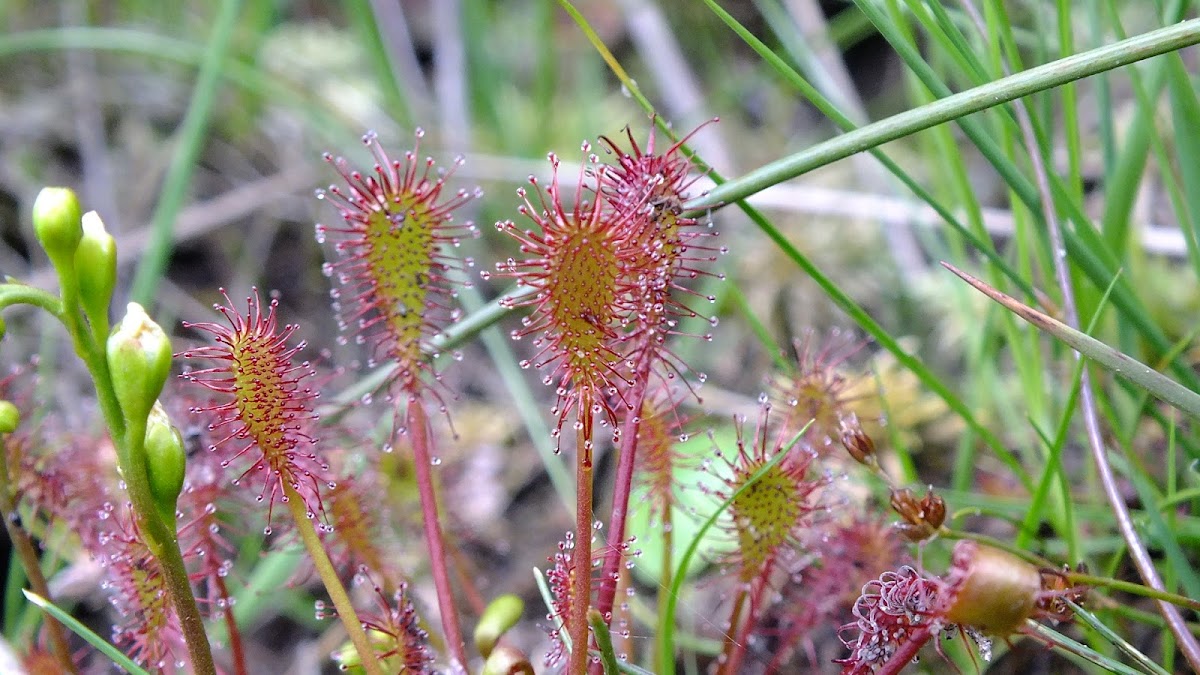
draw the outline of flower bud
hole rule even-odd
[[[115,394],[127,422],[145,420],[162,390],[170,371],[172,356],[170,341],[164,331],[152,321],[139,304],[129,303],[126,314],[107,340],[106,349],[107,362]]]
[[[90,211],[82,216],[83,236],[74,254],[74,265],[79,287],[81,303],[86,315],[98,334],[108,333],[108,309],[117,280],[117,257],[115,240],[106,230],[100,216],[94,211]]]
[[[951,568],[947,578],[949,603],[944,616],[951,622],[968,625],[986,633],[1002,636],[1011,634],[1028,618],[1033,615],[1041,589],[1041,574],[1037,568],[1008,552],[964,540],[959,542],[954,549]]]
[[[840,417],[840,441],[847,451],[858,463],[868,466],[877,466],[876,449],[872,440],[862,428],[856,414],[850,413],[849,415]]]
[[[63,266],[71,265],[74,253],[82,237],[81,208],[75,193],[70,188],[54,187],[47,187],[42,189],[35,200],[33,207],[33,223],[36,237],[54,265],[61,272]]]
[[[505,594],[494,599],[486,608],[480,617],[473,636],[475,645],[481,654],[486,658],[490,655],[500,637],[519,621],[524,610],[524,602],[520,597],[512,594]]]
[[[186,462],[186,454],[181,433],[172,424],[161,404],[156,402],[148,419],[144,448],[146,471],[150,489],[164,522],[174,531],[176,504],[184,482]]]
[[[483,675],[534,675],[535,672],[526,654],[520,650],[506,645],[500,645],[486,659],[483,670]]]
[[[19,409],[11,402],[6,400],[0,400],[0,434],[10,434],[14,432],[19,425],[20,417]]]

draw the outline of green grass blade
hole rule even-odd
[[[1184,237],[1194,267],[1200,271],[1200,234],[1196,218],[1200,215],[1200,139],[1195,132],[1200,128],[1200,104],[1182,59],[1175,55],[1170,59],[1168,70],[1168,83],[1174,132],[1175,159],[1178,163],[1186,203],[1184,208],[1189,218],[1180,218]],[[1170,170],[1169,164],[1165,169]]]
[[[68,613],[55,606],[40,596],[28,590],[22,589],[27,600],[60,622],[89,643],[102,653],[116,665],[134,675],[150,675],[117,648],[96,634]]]
[[[943,266],[983,293],[1041,330],[1050,334],[1116,375],[1132,381],[1160,399],[1195,417],[1200,420],[1200,395],[1159,373],[1150,367],[1067,325],[1026,305],[947,263],[943,262]]]
[[[605,675],[616,675],[620,670],[619,663],[614,650],[610,630],[603,617],[597,609],[591,608],[588,613],[589,620],[598,649]]]
[[[21,602],[18,591],[23,588],[27,579],[24,568],[14,550],[10,555],[8,571],[4,591],[5,595],[3,613],[4,637],[10,641],[14,641],[17,637],[16,632],[19,617],[27,606]]]
[[[187,189],[199,155],[227,55],[241,5],[241,0],[223,0],[218,11],[205,59],[201,66],[188,108],[177,135],[175,148],[154,213],[151,238],[136,271],[131,290],[131,299],[151,308],[156,290],[166,269],[173,242],[174,223],[186,197]]]
[[[1066,601],[1078,619],[1085,623],[1128,656],[1146,671],[1155,675],[1170,675],[1167,671],[1152,660],[1127,641],[1122,638],[1107,625],[1090,612],[1068,599]]]
[[[1039,515],[1043,510],[1049,497],[1052,480],[1057,476],[1060,483],[1064,522],[1071,530],[1062,534],[1068,537],[1068,560],[1076,560],[1079,554],[1073,514],[1072,497],[1067,473],[1063,467],[1061,458],[1080,391],[1084,362],[1081,358],[1073,367],[1068,398],[1063,408],[1063,413],[1053,439],[1048,445],[1049,450],[1044,469],[1026,515],[1018,531],[1015,544],[1019,549],[1028,547],[1036,533],[1036,527]],[[1087,334],[1093,333],[1100,318],[1100,308],[1104,307],[1112,289],[1111,285],[1085,329]]]
[[[715,510],[701,526],[680,559],[673,576],[671,588],[661,591],[669,593],[669,600],[661,617],[658,629],[660,664],[660,672],[667,673],[674,672],[675,651],[674,646],[675,615],[680,592],[692,559],[705,535],[717,521],[720,516],[737,498],[760,480],[774,467],[782,461],[811,425],[810,420],[783,449],[757,470]]]
[[[921,81],[943,99],[862,128],[859,132],[972,95],[1001,83],[1024,79],[1040,73],[1039,79],[1059,68],[1074,70],[1093,56],[1102,55],[1102,62],[1113,58],[1112,49],[1131,45],[1128,40],[1063,59],[957,94],[952,94],[913,45],[870,3],[859,0],[860,9],[868,15]],[[1111,282],[1121,262],[1097,232],[1080,204],[1074,200],[1061,179],[1054,173],[1048,176],[1054,200],[1076,227],[1063,229],[1067,252],[1075,264],[1079,265],[1096,288],[1106,288]],[[1040,195],[1032,182],[976,120],[969,117],[955,118],[958,124],[1037,220],[1041,219]],[[1169,349],[1169,341],[1125,281],[1119,280],[1113,291],[1113,303],[1124,315],[1123,327],[1130,326],[1142,333],[1151,347],[1161,353]],[[774,163],[748,175],[739,181],[754,177],[763,171],[803,158],[807,161],[855,134],[851,133]],[[1189,387],[1200,391],[1200,378],[1187,363],[1175,359],[1171,368]],[[997,99],[977,108],[982,109],[1009,100],[1002,87],[995,92]],[[705,199],[711,200],[723,188],[719,187]],[[1038,87],[1028,87],[1024,94],[1034,93]],[[1130,39],[1140,40],[1161,30]],[[1010,113],[1008,122],[1015,125]],[[1193,35],[1187,40],[1196,40],[1198,36]]]
[[[712,0],[704,0],[711,10],[766,62],[786,82],[845,132],[851,132],[862,128],[854,123],[850,118],[802,76],[790,67],[764,43],[743,26],[731,15]],[[1016,285],[1028,294],[1033,294],[1033,289],[996,251],[991,241],[968,229],[952,212],[885,153],[877,148],[869,148],[868,152],[909,189],[916,197],[930,206],[945,222],[983,254]]]
[[[413,106],[405,94],[405,88],[400,86],[402,78],[380,34],[378,16],[373,12],[368,0],[352,0],[344,5],[348,22],[364,50],[369,66],[375,75],[374,81],[380,84],[385,104],[389,113],[398,123],[408,126],[413,126]],[[407,49],[409,45],[393,45],[393,49]],[[391,11],[403,11],[398,6]]]
[[[1031,621],[1026,623],[1026,630],[1058,648],[1083,659],[1093,664],[1106,669],[1110,672],[1125,675],[1146,675],[1143,671],[1135,669],[1100,653],[1046,626]]]
[[[1162,498],[1143,468],[1135,463],[1119,456],[1113,456],[1113,465],[1127,476],[1145,507],[1144,512],[1148,527],[1145,528],[1162,549],[1168,565],[1166,569],[1173,570],[1187,595],[1192,598],[1200,598],[1200,574],[1192,566],[1187,552],[1183,549],[1177,528],[1169,526],[1163,514],[1160,503]]]
[[[1193,19],[1030,69],[887,118],[763,166],[741,177],[729,181],[685,205],[689,209],[700,210],[738,201],[769,187],[849,156],[931,127],[1037,92],[1192,45],[1200,42],[1200,19]]]

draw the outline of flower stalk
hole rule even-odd
[[[233,457],[250,456],[251,464],[242,475],[255,474],[265,478],[259,501],[269,496],[268,519],[277,497],[282,497],[345,628],[360,657],[363,666],[370,675],[383,675],[360,621],[320,541],[313,522],[323,513],[319,477],[329,470],[314,451],[316,440],[309,431],[316,417],[310,406],[317,393],[303,382],[314,373],[307,362],[296,365],[292,360],[307,344],[303,342],[291,347],[287,342],[298,328],[295,324],[279,327],[276,316],[277,300],[272,300],[265,315],[256,291],[248,300],[245,316],[227,306],[215,305],[215,309],[224,315],[229,325],[212,323],[184,324],[214,335],[216,344],[181,353],[187,359],[210,359],[216,366],[184,373],[184,378],[229,398],[224,403],[194,410],[215,412],[219,418],[212,427],[227,429],[227,435],[211,447],[233,446]]]
[[[317,225],[317,239],[323,243],[330,234],[336,237],[332,244],[337,259],[325,265],[327,274],[336,277],[341,288],[334,292],[335,307],[343,317],[343,330],[355,325],[359,337],[371,344],[374,358],[393,360],[397,366],[389,376],[389,397],[406,399],[406,432],[411,435],[424,532],[446,640],[457,667],[466,668],[465,644],[451,587],[445,537],[439,519],[432,470],[435,455],[425,408],[425,394],[440,398],[434,386],[440,377],[430,360],[431,342],[449,321],[459,318],[459,311],[452,306],[456,293],[449,280],[474,262],[450,256],[463,237],[478,236],[473,223],[455,224],[452,211],[481,194],[460,190],[449,196],[442,195],[448,178],[463,159],[456,159],[449,172],[435,172],[433,158],[419,159],[418,150],[424,131],[416,130],[417,145],[400,160],[390,158],[372,132],[362,138],[376,161],[371,174],[352,170],[344,159],[325,155],[346,183],[319,194],[337,207],[344,222],[337,226]]]
[[[312,563],[333,603],[349,638],[360,656],[360,665],[368,675],[383,675],[383,671],[374,655],[375,652],[364,630],[351,601],[334,568],[315,529],[310,515],[306,510],[304,498],[297,490],[285,481],[282,485],[286,503],[305,547],[311,558]]]
[[[621,560],[621,543],[624,539],[629,501],[632,491],[641,422],[644,415],[629,414],[624,420],[621,435],[621,442],[617,463],[607,541],[607,548],[602,567],[596,607],[607,623],[611,621],[613,605],[618,584],[618,577]],[[642,411],[644,407],[646,384],[649,375],[648,367],[634,376],[635,383],[630,399],[631,410]],[[670,570],[670,528],[663,528],[664,570]],[[663,510],[664,523],[669,522],[670,505],[666,504]]]
[[[430,446],[429,422],[423,405],[414,397],[409,399],[407,409],[407,430],[413,446],[413,459],[422,511],[422,518],[426,543],[430,556],[430,565],[438,600],[439,610],[448,648],[459,667],[465,668],[468,662],[458,614],[454,601],[447,562],[446,547],[438,513],[437,499],[432,474],[434,459]],[[452,663],[452,671],[456,669]]]
[[[152,555],[160,562],[169,595],[179,618],[194,672],[203,675],[216,674],[211,650],[174,530],[163,521],[150,486],[144,451],[147,416],[162,386],[165,377],[160,357],[153,363],[137,359],[137,338],[151,336],[150,346],[155,348],[165,335],[142,313],[135,312],[126,328],[146,329],[136,335],[108,336],[108,345],[100,341],[103,336],[89,328],[85,314],[100,315],[99,298],[108,278],[108,266],[76,268],[75,255],[85,235],[80,207],[73,192],[64,188],[47,188],[37,197],[33,217],[36,235],[50,258],[59,281],[60,296],[55,303],[48,302],[49,295],[30,289],[25,292],[16,284],[7,284],[14,290],[0,298],[0,307],[23,302],[44,308],[64,324],[75,349],[91,376],[102,415],[117,451],[118,464],[143,537]],[[113,364],[109,364],[109,346],[126,354],[120,361],[122,385],[113,376]],[[84,284],[93,288],[86,308],[82,305],[80,275],[99,274],[103,276]],[[129,378],[142,378],[137,402],[127,398]],[[105,245],[100,257],[107,261],[116,252]],[[134,403],[133,410],[125,410],[126,403]],[[169,345],[165,367],[170,365]]]
[[[593,500],[592,419],[589,414],[584,414],[585,420],[578,421],[576,474],[577,484],[576,537],[572,562],[573,570],[570,613],[568,620],[568,633],[571,640],[572,650],[567,669],[569,673],[586,673],[589,656],[589,633],[588,612],[590,605],[591,593]],[[586,393],[581,398],[581,411],[591,409],[590,395]]]

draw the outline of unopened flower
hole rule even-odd
[[[459,261],[446,250],[458,246],[462,238],[478,236],[473,223],[455,224],[452,211],[478,195],[463,190],[444,198],[445,181],[463,159],[457,159],[449,172],[434,171],[434,160],[418,157],[419,141],[400,161],[391,159],[372,132],[362,138],[377,162],[369,174],[350,169],[345,159],[325,156],[346,182],[345,188],[334,186],[317,196],[328,200],[339,210],[344,222],[339,226],[317,225],[318,242],[334,234],[333,246],[339,259],[324,266],[325,274],[336,277],[341,287],[333,293],[343,329],[355,332],[361,342],[371,343],[373,365],[377,359],[392,359],[399,365],[393,380],[399,388],[410,393],[423,390],[422,373],[432,374],[430,339],[458,317],[458,310],[451,306],[456,295],[451,278],[457,269],[474,264],[471,260]],[[425,132],[417,130],[418,142]]]
[[[473,641],[480,654],[487,658],[495,647],[501,637],[519,621],[524,610],[524,602],[519,596],[512,594],[504,594],[492,600],[480,616],[473,634]]]
[[[144,445],[145,465],[150,491],[164,523],[171,529],[175,529],[177,501],[184,484],[186,464],[186,456],[181,435],[172,423],[163,407],[156,403],[149,417]]]
[[[535,671],[527,655],[521,650],[514,646],[506,644],[500,644],[487,657],[482,670],[482,675],[534,675]]]
[[[53,265],[61,276],[64,270],[73,268],[73,257],[83,235],[81,220],[82,211],[78,199],[73,190],[63,187],[46,187],[40,191],[34,202],[32,217],[35,235],[50,259]]]
[[[225,467],[242,456],[249,456],[250,465],[234,483],[249,477],[262,481],[258,501],[269,500],[268,523],[275,499],[281,496],[286,485],[297,491],[305,502],[310,518],[323,511],[320,498],[320,486],[329,467],[315,453],[316,440],[310,431],[317,418],[311,406],[318,393],[305,385],[304,380],[315,373],[308,362],[295,363],[294,358],[307,345],[303,341],[290,347],[288,341],[298,328],[295,324],[279,327],[276,317],[277,300],[271,300],[265,317],[256,291],[247,301],[246,315],[239,313],[227,306],[213,306],[226,318],[228,325],[213,323],[187,323],[183,325],[213,334],[216,344],[182,352],[183,358],[214,361],[216,366],[187,372],[182,377],[228,397],[225,401],[206,408],[219,414],[213,429],[225,429],[226,435],[210,445],[211,452],[221,448],[227,453],[221,464]]]
[[[99,215],[93,210],[82,215],[82,237],[74,254],[75,273],[79,284],[81,304],[95,331],[102,335],[108,332],[108,311],[117,279],[117,256],[115,239],[107,232]]]
[[[878,461],[875,444],[871,438],[863,429],[856,414],[851,413],[839,417],[840,432],[839,436],[842,445],[856,462],[872,468],[878,468]]]
[[[10,401],[6,400],[0,400],[0,434],[10,434],[17,430],[20,420],[20,412],[16,405]]]
[[[126,421],[144,422],[157,401],[170,373],[172,354],[169,338],[159,325],[153,321],[138,303],[129,303],[126,314],[109,337],[106,344],[106,357],[113,389]]]

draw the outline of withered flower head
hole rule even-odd
[[[942,525],[946,514],[945,504],[941,497],[935,494],[931,485],[924,499],[917,500],[912,491],[906,488],[891,491],[890,501],[892,508],[906,521],[895,526],[911,542],[923,541],[935,535]]]

